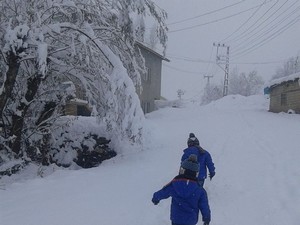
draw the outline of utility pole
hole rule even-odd
[[[204,75],[204,79],[207,78],[207,87],[210,83],[210,78],[214,77],[211,75]]]
[[[229,46],[226,46],[228,45],[217,43],[219,44],[213,43],[214,44],[212,45],[217,47],[216,63],[225,73],[224,79],[223,92],[223,96],[225,96],[228,94],[229,72]],[[219,48],[226,48],[226,55],[223,55],[219,53]],[[225,68],[224,68],[219,64],[225,64]]]
[[[295,62],[294,69],[294,73],[298,72],[297,71],[298,63],[299,56],[297,56]]]
[[[177,91],[178,98],[181,100],[183,95],[185,94],[185,90],[179,89]]]

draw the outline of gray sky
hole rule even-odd
[[[220,43],[230,47],[230,70],[237,68],[239,72],[249,72],[255,69],[267,82],[275,72],[277,68],[282,66],[290,57],[300,56],[300,0],[153,0],[157,5],[165,10],[168,14],[167,24],[169,29],[168,36],[168,45],[166,56],[172,61],[168,63],[166,61],[163,68],[162,95],[170,99],[177,99],[177,89],[182,89],[186,91],[183,98],[191,98],[195,96],[200,96],[207,81],[204,77],[204,75],[214,76],[210,79],[210,83],[222,83],[224,79],[224,65],[219,66],[215,63],[217,47],[213,47],[213,43]],[[219,55],[225,55],[226,46],[219,48]]]

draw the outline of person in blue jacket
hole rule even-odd
[[[199,171],[199,166],[196,155],[191,155],[190,157],[182,162],[181,165],[178,176],[177,176],[169,183],[160,190],[153,194],[152,202],[156,205],[163,199],[168,199],[166,198],[172,197],[170,219],[173,225],[196,225],[198,221],[199,213],[200,209],[202,216],[203,225],[209,225],[211,218],[211,213],[210,208],[208,202],[207,194],[204,188],[198,184],[197,180],[197,176]]]
[[[187,148],[183,150],[183,154],[181,160],[181,162],[188,158],[191,154],[195,154],[197,156],[198,162],[200,165],[199,173],[198,177],[198,181],[201,186],[203,186],[204,182],[207,177],[207,169],[209,172],[210,181],[215,175],[215,167],[211,156],[209,152],[203,149],[200,145],[199,141],[194,134],[195,133],[190,133],[187,142],[188,148]]]

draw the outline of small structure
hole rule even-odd
[[[75,81],[75,85],[74,82],[69,80],[61,83],[61,88],[66,90],[69,89],[70,91],[75,93],[75,96],[69,96],[69,100],[66,103],[64,109],[64,115],[81,116],[90,116],[92,111],[92,109],[87,100],[84,100],[85,96],[85,93],[81,87],[79,82],[76,83],[76,79]]]
[[[270,96],[270,100],[269,111],[272,112],[279,113],[277,112],[296,113],[300,114],[300,72],[288,76],[277,79],[274,80],[269,83],[265,89],[265,92],[267,89],[267,91]]]
[[[136,41],[136,45],[140,50],[145,60],[145,64],[147,72],[142,78],[142,93],[138,93],[144,114],[151,112],[155,110],[155,100],[160,100],[161,96],[161,88],[162,66],[162,61],[164,60],[168,62],[170,61],[162,55],[153,50],[142,43]]]
[[[66,115],[81,116],[91,116],[92,111],[92,107],[86,96],[86,91],[83,87],[82,81],[78,78],[75,76],[70,76],[66,77],[63,77],[61,86],[64,89],[71,88],[76,96],[70,96],[69,100],[67,101],[64,110],[64,114]],[[113,70],[113,65],[104,54],[102,55],[101,66],[103,67],[103,71],[108,74],[111,74]]]
[[[82,116],[91,116],[92,108],[89,106],[88,101],[83,100],[75,98],[73,98],[66,103],[65,108],[65,115]]]

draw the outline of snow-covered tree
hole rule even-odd
[[[161,45],[166,48],[166,27],[164,21],[167,15],[155,6],[150,0],[16,0],[0,0],[0,37],[1,50],[0,59],[0,81],[2,86],[0,90],[1,144],[1,150],[22,157],[27,153],[28,146],[39,146],[46,151],[51,147],[51,133],[54,129],[55,121],[61,114],[63,106],[68,99],[74,97],[75,91],[74,87],[66,84],[70,81],[82,90],[85,98],[94,108],[100,122],[106,124],[108,134],[108,138],[113,137],[117,141],[129,140],[133,142],[138,142],[141,135],[143,115],[135,88],[141,84],[140,75],[144,70],[143,60],[140,52],[135,50],[135,38],[140,35],[132,26],[134,16],[152,16],[157,22],[158,35]]]
[[[257,74],[257,71],[252,71],[247,74],[245,73],[238,73],[238,72],[237,68],[231,72],[229,79],[229,94],[239,94],[244,96],[248,96],[257,94],[261,92],[264,82],[262,78],[262,77]]]
[[[235,68],[231,73],[229,77],[229,80],[228,93],[233,95],[240,94],[238,95],[248,96],[257,94],[261,92],[264,82],[261,76],[258,75],[256,71],[252,71],[247,74],[245,73],[239,73],[237,69]],[[208,84],[205,88],[201,103],[203,104],[207,104],[223,97],[223,85]]]
[[[274,79],[275,79],[283,77],[288,76],[294,73],[300,72],[300,60],[298,56],[296,57],[292,57],[287,60],[282,67],[277,69],[275,75],[271,78]]]
[[[223,89],[222,85],[210,84],[211,83],[207,84],[204,90],[204,92],[200,103],[204,105],[216,100],[217,100],[223,97]]]
[[[156,49],[156,45],[158,44],[159,40],[156,33],[157,31],[157,29],[155,25],[153,25],[150,29],[149,37],[149,41],[148,41],[151,48],[152,49]]]

